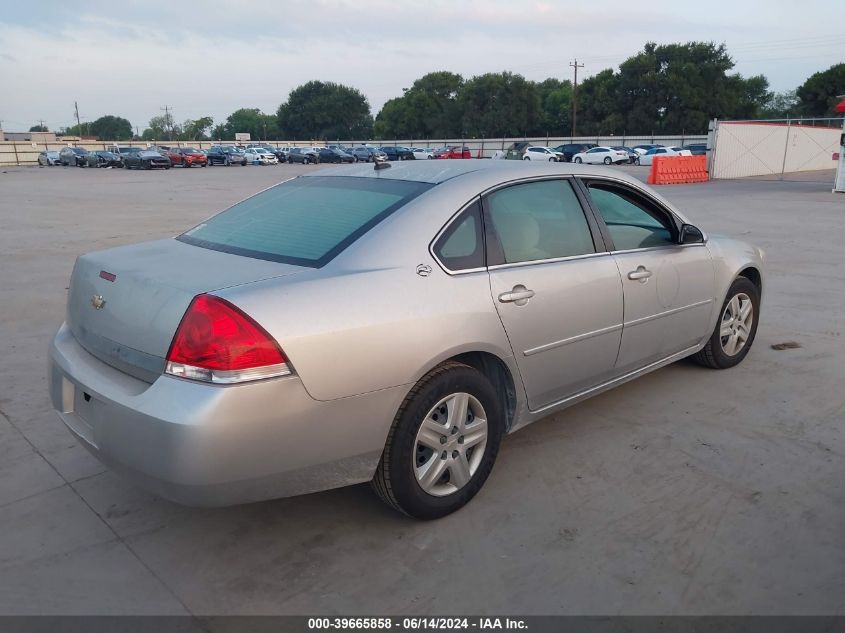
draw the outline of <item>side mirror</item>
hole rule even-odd
[[[680,244],[685,244],[704,243],[704,236],[700,229],[693,225],[689,224],[683,224],[680,230],[678,242]]]

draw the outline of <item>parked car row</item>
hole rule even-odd
[[[466,146],[447,146],[435,149],[410,147],[360,145],[352,147],[338,145],[303,147],[275,147],[268,144],[253,143],[243,147],[226,144],[216,144],[207,150],[159,145],[147,149],[134,147],[116,147],[112,150],[89,151],[78,147],[66,147],[59,151],[42,151],[37,159],[40,166],[116,167],[139,168],[143,169],[223,165],[253,165],[341,163],[440,159],[472,159],[472,151]],[[706,143],[667,147],[657,144],[643,144],[632,147],[622,146],[600,146],[588,143],[563,144],[552,148],[518,141],[507,149],[495,153],[493,158],[498,159],[595,164],[626,164],[651,165],[654,156],[691,155],[706,155]]]
[[[496,152],[492,158],[497,159],[554,162],[569,162],[591,164],[627,164],[650,165],[654,155],[706,155],[706,144],[693,144],[680,147],[667,147],[657,144],[643,144],[632,147],[622,146],[600,146],[590,143],[563,144],[552,148],[531,144],[527,142],[516,142],[506,149]]]

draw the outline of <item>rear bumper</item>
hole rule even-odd
[[[295,495],[368,481],[375,471],[390,425],[408,387],[398,387],[331,401],[318,401],[311,398],[296,375],[235,386],[208,385],[163,375],[150,384],[131,377],[96,359],[80,346],[64,323],[50,345],[48,378],[51,401],[63,422],[85,447],[106,464],[156,494],[186,505],[220,506]]]

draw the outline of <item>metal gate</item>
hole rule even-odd
[[[709,136],[710,156],[708,162],[711,179],[738,178],[752,176],[768,176],[783,180],[793,174],[801,174],[801,179],[814,176],[805,172],[835,169],[833,155],[838,149],[843,119],[793,119],[758,121],[714,121]],[[820,180],[830,180],[829,174],[819,174]]]

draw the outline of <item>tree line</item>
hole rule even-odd
[[[690,42],[664,45],[649,43],[619,66],[618,70],[606,69],[580,82],[575,91],[570,80],[550,78],[537,82],[508,71],[478,75],[468,79],[448,71],[431,72],[416,80],[403,94],[387,101],[374,119],[366,96],[359,89],[331,82],[312,81],[295,88],[272,115],[255,108],[240,108],[216,125],[210,116],[177,123],[169,112],[151,119],[140,140],[190,140],[233,139],[235,132],[246,132],[254,139],[277,140],[350,140],[367,138],[392,139],[569,136],[572,130],[573,98],[577,99],[577,135],[706,133],[710,119],[739,119],[835,116],[836,94],[845,94],[845,62],[814,74],[796,89],[778,93],[770,91],[765,75],[746,77],[732,72],[735,65],[724,44]],[[65,129],[66,134],[92,134],[103,140],[129,140],[135,138],[129,120],[109,114],[89,124]],[[35,125],[30,131],[47,131]]]

